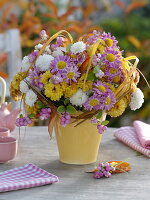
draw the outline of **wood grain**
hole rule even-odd
[[[114,129],[109,129],[103,136],[101,144],[98,158],[98,162],[103,162],[113,160],[123,160],[131,163],[132,169],[131,173],[126,173],[114,175],[110,178],[100,179],[102,180],[96,180],[92,178],[92,175],[84,172],[94,168],[95,164],[80,166],[70,165],[64,164],[59,162],[58,158],[58,154],[56,142],[55,138],[53,133],[53,138],[51,141],[48,132],[47,127],[28,127],[24,133],[24,129],[21,130],[21,134],[19,138],[19,131],[17,130],[11,134],[19,139],[19,147],[18,154],[15,160],[4,164],[0,164],[0,172],[6,170],[29,163],[32,163],[58,176],[61,182],[54,184],[40,187],[9,192],[4,193],[0,193],[0,200],[49,200],[47,199],[56,200],[108,200],[112,199],[119,200],[142,200],[140,199],[149,200],[150,174],[150,163],[149,159],[143,156],[137,156],[135,151],[126,146],[114,139],[113,134]]]

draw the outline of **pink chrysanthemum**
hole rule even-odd
[[[71,84],[73,82],[77,82],[77,78],[80,77],[80,72],[78,71],[78,67],[76,66],[73,66],[66,68],[66,71],[65,76],[66,82]]]
[[[66,68],[72,66],[73,64],[71,58],[68,56],[59,56],[57,57],[53,60],[52,61],[50,66],[51,68],[51,72],[53,73],[58,72],[62,73],[66,71]]]
[[[100,81],[98,81],[94,83],[93,86],[93,92],[99,95],[101,94],[105,94],[109,92],[109,90],[107,89],[109,89],[108,85],[105,84]]]
[[[100,109],[101,105],[100,107],[101,103],[100,100],[97,95],[94,95],[89,98],[88,99],[83,105],[86,111],[87,110],[91,110],[89,111],[94,110],[100,110],[101,108]]]
[[[30,83],[34,86],[40,89],[42,89],[44,87],[43,83],[40,82],[41,78],[42,73],[41,75],[39,71],[37,68],[34,68],[29,70],[29,75],[28,76],[30,80]]]

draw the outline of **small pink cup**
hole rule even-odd
[[[9,129],[4,127],[0,127],[0,137],[3,136],[4,137],[8,137],[10,133],[10,130]]]
[[[16,139],[12,137],[0,137],[0,163],[4,163],[9,161],[15,158],[15,157],[17,153],[17,148],[18,146],[17,139]]]

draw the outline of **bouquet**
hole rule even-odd
[[[66,31],[62,30],[50,37],[50,38],[43,29],[40,33],[41,40],[39,44],[37,44],[31,53],[23,58],[20,72],[15,75],[11,83],[10,88],[11,95],[14,100],[21,100],[24,104],[24,108],[22,113],[16,121],[16,126],[26,126],[36,120],[45,120],[49,118],[51,131],[57,114],[60,114],[60,122],[63,127],[70,123],[75,123],[76,126],[88,119],[97,126],[98,131],[101,135],[106,130],[107,120],[103,121],[101,119],[102,114],[106,114],[115,117],[122,115],[128,105],[129,105],[132,111],[140,108],[144,101],[144,96],[141,90],[137,86],[139,79],[139,70],[137,69],[138,57],[132,56],[125,58],[123,56],[123,51],[119,48],[117,39],[109,33],[93,31],[93,33],[83,35],[78,41],[74,42],[72,36]],[[134,63],[130,61],[134,59]]]

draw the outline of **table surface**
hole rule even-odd
[[[11,134],[19,139],[19,147],[17,157],[12,161],[4,164],[0,164],[0,172],[16,167],[21,166],[28,163],[32,163],[59,177],[60,181],[59,183],[28,189],[13,191],[4,193],[0,193],[0,200],[48,200],[46,199],[58,200],[62,199],[67,200],[108,200],[112,199],[119,200],[135,200],[140,199],[148,200],[150,195],[150,163],[148,158],[144,156],[138,156],[136,152],[118,141],[113,136],[113,131],[116,129],[109,128],[107,132],[103,136],[101,143],[97,162],[104,162],[112,160],[121,160],[130,162],[133,170],[129,173],[125,173],[113,175],[111,178],[93,179],[92,174],[85,172],[94,168],[97,164],[83,165],[80,166],[64,164],[58,161],[59,160],[55,136],[51,141],[46,127],[28,127],[26,130],[22,129],[20,135],[17,129]]]

